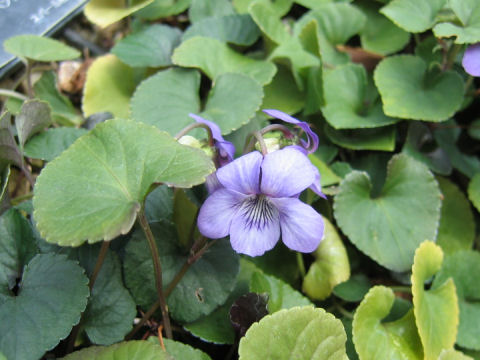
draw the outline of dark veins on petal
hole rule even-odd
[[[267,196],[263,195],[256,195],[248,198],[242,203],[240,211],[242,216],[247,219],[246,224],[249,228],[255,227],[260,230],[267,226],[272,220],[278,216],[278,212],[274,205],[270,201]]]

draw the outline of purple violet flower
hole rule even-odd
[[[265,109],[261,110],[268,115],[280,120],[293,124],[299,127],[306,133],[307,137],[307,141],[300,139],[302,147],[306,150],[308,154],[315,152],[318,148],[319,140],[318,136],[311,129],[308,123],[299,120],[281,111],[273,109]]]
[[[235,149],[234,145],[230,142],[225,140],[221,135],[221,131],[218,125],[211,121],[205,119],[195,114],[191,113],[188,115],[193,118],[196,122],[206,124],[210,129],[212,133],[213,138],[215,141],[215,146],[218,152],[218,157],[219,165],[222,166],[232,161],[235,153]]]
[[[236,252],[258,257],[273,248],[282,234],[282,240],[289,248],[301,252],[312,252],[317,248],[323,236],[324,226],[322,217],[311,207],[297,199],[300,193],[315,182],[318,171],[298,147],[290,146],[263,156],[257,151],[249,153],[218,169],[217,178],[221,186],[209,196],[201,208],[198,217],[198,228],[204,236],[215,239],[230,235],[230,242]]]
[[[462,62],[462,64],[466,72],[471,75],[476,77],[480,77],[480,42],[475,44],[471,45],[466,49]]]

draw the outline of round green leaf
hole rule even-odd
[[[480,330],[478,326],[480,319],[480,279],[477,274],[480,274],[480,254],[476,251],[459,251],[446,257],[441,269],[436,276],[433,286],[434,288],[438,284],[442,284],[450,278],[454,281],[459,304],[460,314],[460,321],[458,331],[458,335],[456,340],[457,344],[463,347],[475,350],[480,350]]]
[[[443,253],[440,247],[431,241],[424,241],[415,252],[414,264],[412,268],[412,275],[411,280],[415,319],[417,327],[424,350],[425,359],[437,359],[442,350],[452,348],[456,340],[459,317],[458,301],[453,280],[450,278],[443,282],[435,282],[431,289],[426,290],[424,286],[425,282],[427,281],[440,270],[443,260]]]
[[[200,101],[198,93],[200,85],[200,75],[196,70],[176,69],[175,68],[159,72],[142,82],[137,88],[131,102],[132,118],[137,121],[153,125],[174,135],[186,126],[192,123],[193,119],[188,116],[189,113],[198,113],[200,109]]]
[[[318,248],[313,254],[316,258],[315,262],[311,265],[303,281],[302,289],[311,299],[318,300],[322,300],[330,296],[334,287],[338,284],[348,280],[350,276],[350,266],[346,250],[341,239],[333,225],[324,217],[325,230],[324,231],[324,237]]]
[[[346,281],[337,285],[333,290],[334,295],[346,301],[351,302],[358,302],[362,300],[365,295],[369,290],[371,286],[369,279],[365,275],[361,274],[354,274]]]
[[[96,346],[92,347],[88,347],[79,351],[74,352],[61,359],[64,360],[113,360],[171,360],[171,357],[164,351],[162,349],[160,345],[147,341],[135,340],[137,341],[131,341],[123,342],[106,347]]]
[[[417,332],[413,311],[409,311],[405,316],[395,321],[389,322],[383,321],[390,312],[394,303],[395,296],[392,290],[383,286],[374,286],[370,290],[357,309],[354,316],[353,325],[353,339],[355,347],[360,359],[376,360],[393,359],[402,359],[419,360],[423,359],[423,351],[421,342]]]
[[[35,360],[41,358],[44,353],[52,348],[68,335],[72,327],[77,324],[86,306],[89,294],[88,285],[88,280],[80,266],[75,262],[68,260],[65,255],[51,254],[39,254],[34,257],[24,269],[22,279],[17,296],[11,296],[2,302],[0,308],[0,351],[10,359],[16,359]]]
[[[365,50],[384,55],[387,55],[398,51],[404,48],[410,40],[410,34],[402,29],[398,27],[382,14],[378,11],[381,5],[370,1],[361,1],[360,3],[356,3],[367,18],[367,20],[360,36],[362,46]]]
[[[192,67],[201,69],[205,74],[213,80],[223,73],[241,73],[250,76],[263,85],[268,84],[272,79],[276,71],[275,65],[267,61],[255,60],[240,54],[229,48],[228,45],[216,39],[197,36],[185,41],[175,50],[172,59],[174,64],[185,67]]]
[[[471,357],[466,355],[459,351],[452,349],[448,349],[450,350],[443,350],[440,355],[438,359],[439,360],[475,360]]]
[[[475,237],[475,225],[473,215],[469,202],[465,196],[455,184],[444,178],[438,178],[440,189],[443,195],[443,202],[441,212],[440,223],[437,236],[437,243],[446,254],[452,253],[458,250],[467,250],[471,248]]]
[[[188,12],[189,20],[193,23],[200,21],[206,18],[213,17],[223,17],[221,16],[236,14],[232,4],[230,0],[211,0],[207,2],[202,0],[192,0]]]
[[[376,93],[369,94],[366,70],[363,66],[354,64],[348,64],[324,73],[324,93],[325,105],[321,109],[328,123],[336,129],[369,128],[380,127],[394,123],[399,120],[386,116],[383,112],[382,106]]]
[[[11,290],[15,287],[17,279],[21,277],[23,268],[37,252],[37,248],[33,232],[29,223],[18,211],[11,209],[0,216],[0,303],[12,295]]]
[[[164,344],[166,352],[171,358],[168,359],[183,360],[181,359],[190,360],[211,360],[211,358],[205,353],[200,350],[194,348],[181,342],[168,339],[163,339]],[[155,344],[160,345],[158,337],[150,336],[147,341]]]
[[[44,62],[65,60],[77,58],[81,55],[79,51],[66,45],[59,41],[53,39],[35,35],[19,35],[7,39],[4,43],[4,47],[6,51],[19,57],[39,61],[44,61]]]
[[[239,45],[243,45],[247,46],[255,43],[261,33],[249,14],[232,14],[227,16],[217,17],[208,17],[196,22],[186,30],[183,36],[183,41],[184,41],[195,36],[200,36],[214,38],[221,41]]]
[[[371,192],[372,185],[369,177],[365,172],[353,171],[347,175],[340,185],[339,194],[335,197],[334,208],[334,214],[338,224],[342,230],[359,249],[383,266],[398,272],[406,271],[411,267],[415,250],[421,242],[429,238],[435,238],[440,216],[441,195],[434,177],[424,165],[404,155],[396,155],[389,161],[387,177],[381,193],[373,198]]]
[[[445,4],[447,0],[393,0],[381,9],[380,12],[386,16],[397,25],[407,31],[417,33],[430,29],[435,23],[436,16]]]
[[[261,30],[264,35],[274,43],[279,44],[283,42],[288,40],[290,36],[285,26],[282,22],[279,15],[275,11],[271,5],[266,2],[256,1],[248,8],[248,11],[255,22]]]
[[[471,180],[468,187],[468,196],[470,200],[475,207],[480,213],[480,173],[477,173]]]
[[[345,331],[340,321],[322,309],[305,306],[280,311],[265,317],[259,322],[252,325],[240,342],[239,349],[239,360],[260,359],[270,359],[285,360],[289,359],[310,360],[334,360],[339,359],[348,360],[345,349],[346,337]]]
[[[393,151],[395,147],[395,138],[396,134],[395,127],[391,126],[369,129],[355,129],[354,131],[348,130],[336,130],[332,127],[327,125],[325,127],[325,132],[329,139],[335,144],[348,149],[357,150]]]
[[[268,310],[271,314],[282,309],[286,309],[298,306],[311,305],[311,302],[300,293],[292,288],[292,287],[283,281],[273,276],[267,275],[259,271],[253,274],[250,283],[250,291],[261,294],[262,293],[268,293]]]
[[[52,128],[33,137],[27,143],[24,150],[24,155],[31,158],[50,161],[57,157],[73,143],[77,139],[88,132],[82,128],[60,127],[57,128]]]
[[[427,64],[420,57],[409,55],[401,55],[383,59],[376,68],[374,75],[374,79],[382,98],[383,108],[386,114],[390,116],[406,119],[433,121],[437,122],[446,120],[459,110],[462,104],[464,96],[464,84],[460,75],[452,71],[439,72],[436,68],[427,72]]]
[[[40,233],[49,242],[61,245],[78,246],[86,240],[91,243],[103,240],[110,240],[129,231],[134,223],[138,211],[152,185],[161,182],[179,187],[188,187],[201,183],[214,168],[210,159],[200,150],[181,145],[168,135],[151,126],[127,120],[110,120],[98,125],[88,133],[80,138],[67,150],[45,167],[37,180],[33,202],[35,210],[34,215]]]
[[[84,12],[87,19],[93,23],[102,27],[105,27],[114,23],[145,7],[155,0],[138,0],[130,2],[127,5],[124,0],[90,0],[86,6]]]
[[[97,112],[110,112],[118,117],[128,117],[129,113],[129,104],[130,98],[135,89],[135,86],[132,69],[123,63],[114,55],[109,54],[97,58],[88,69],[87,74],[82,102],[82,108],[85,116],[89,116]]]
[[[167,301],[172,318],[180,322],[190,322],[210,313],[217,307],[225,302],[234,287],[239,268],[238,256],[233,251],[228,241],[220,240],[190,267],[180,282],[173,290]],[[153,265],[147,242],[142,231],[138,229],[133,235],[126,248],[126,254],[124,264],[125,281],[138,304],[147,310],[157,299],[154,276]],[[158,222],[151,225],[159,250],[163,276],[163,283],[166,287],[188,259],[189,252],[180,247],[174,224],[166,222]]]
[[[156,24],[146,27],[128,36],[121,40],[112,48],[111,52],[117,56],[123,62],[133,67],[158,67],[171,65],[171,57],[174,48],[180,44],[181,32],[179,29],[160,24]]]
[[[126,334],[131,330],[136,313],[136,305],[127,289],[124,287],[123,283],[120,263],[113,251],[109,251],[103,263],[92,290],[87,307],[83,315],[81,325],[92,343],[103,345],[109,345],[123,340]],[[79,249],[76,257],[87,272],[90,278],[97,261],[100,246],[84,246]]]
[[[460,24],[448,23],[438,23],[433,30],[436,37],[447,37],[456,36],[455,44],[475,43],[480,41],[480,3],[475,0],[450,0],[449,5],[457,17],[460,21]]]

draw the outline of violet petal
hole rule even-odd
[[[259,193],[259,187],[260,167],[263,157],[258,151],[254,151],[238,158],[232,162],[218,169],[216,174],[219,181],[223,186],[231,190],[248,195]]]
[[[296,198],[277,198],[271,200],[280,212],[280,220],[282,236],[282,240],[286,246],[293,250],[306,253],[313,252],[318,246],[323,237],[324,229],[324,223],[322,217],[310,206],[302,202]]]
[[[298,194],[313,184],[318,171],[311,163],[305,154],[293,147],[286,147],[283,149],[275,151],[266,155],[261,166],[262,170],[261,193],[274,197],[289,197]]]
[[[480,43],[476,43],[468,47],[465,52],[462,62],[462,64],[466,72],[471,75],[476,77],[480,77]]]

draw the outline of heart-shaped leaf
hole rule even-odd
[[[49,106],[46,102],[35,100],[26,100],[24,103],[18,116],[16,117],[15,122],[19,144],[22,149],[26,141],[33,135],[43,130],[51,124],[51,111]]]
[[[480,329],[477,327],[480,320],[480,279],[478,275],[480,272],[480,253],[471,250],[469,251],[458,251],[446,257],[441,269],[438,273],[433,284],[433,288],[437,288],[437,284],[442,284],[450,278],[454,281],[459,304],[460,316],[460,320],[456,342],[460,346],[476,350],[480,350]]]
[[[198,349],[192,347],[181,342],[168,339],[163,339],[164,344],[166,352],[169,356],[166,357],[169,359],[174,359],[203,360],[211,360],[211,358],[205,353]],[[160,345],[159,338],[154,336],[151,336],[146,340],[155,344]]]
[[[480,3],[474,0],[450,0],[448,4],[462,24],[446,23],[438,23],[433,30],[436,37],[447,37],[456,36],[455,42],[459,44],[472,43],[480,42]]]
[[[411,279],[415,319],[417,327],[424,350],[425,360],[432,360],[437,359],[442,350],[453,348],[456,339],[459,320],[459,312],[458,301],[453,280],[450,278],[442,282],[436,281],[429,291],[425,289],[424,284],[434,275],[440,270],[443,260],[443,253],[440,247],[430,241],[424,241],[415,252],[415,256]]]
[[[461,352],[454,349],[451,349],[447,350],[443,350],[440,355],[438,359],[439,360],[475,360],[471,357],[466,355]]]
[[[197,71],[182,69],[170,69],[158,73],[141,83],[133,96],[131,105],[133,118],[138,121],[154,125],[160,129],[175,134],[194,121],[188,114],[200,112],[199,88],[200,84],[200,75]],[[214,82],[206,103],[204,111],[200,115],[217,123],[220,127],[224,135],[249,122],[261,105],[263,94],[262,87],[254,79],[241,74],[227,73],[219,76]],[[243,96],[238,96],[239,92]]]
[[[324,217],[325,230],[324,237],[317,250],[313,253],[316,259],[309,269],[303,281],[302,289],[311,299],[318,300],[322,300],[330,296],[334,287],[338,284],[348,280],[350,276],[350,266],[346,250],[341,239],[333,225]]]
[[[88,132],[82,128],[60,127],[57,128],[52,128],[37,135],[30,139],[27,143],[24,150],[24,155],[34,159],[38,159],[50,161],[57,157],[73,143],[77,139]]]
[[[389,161],[386,181],[381,192],[378,196],[372,197],[371,192],[372,185],[369,177],[365,172],[353,171],[347,175],[340,185],[339,194],[335,197],[334,208],[334,214],[338,224],[342,230],[360,250],[382,265],[397,272],[406,271],[412,266],[415,249],[426,239],[435,237],[439,223],[441,200],[438,185],[426,166],[404,155],[396,155]]]
[[[325,127],[325,133],[331,141],[335,144],[348,149],[359,150],[393,151],[395,147],[395,138],[396,134],[395,127],[391,126],[370,129],[342,130],[336,130],[332,127],[327,125]]]
[[[276,17],[281,17],[287,14],[293,4],[293,0],[233,0],[233,4],[235,9],[238,13],[246,13],[253,4],[257,3],[261,3],[266,5],[272,9]]]
[[[394,123],[399,120],[386,116],[383,112],[382,105],[375,90],[370,92],[372,86],[368,87],[368,83],[366,71],[363,66],[354,64],[348,64],[324,73],[324,84],[323,82],[325,105],[321,109],[328,123],[336,129],[369,128],[380,127]]]
[[[472,179],[469,184],[468,189],[468,196],[472,203],[480,213],[480,174],[477,173]]]
[[[174,64],[185,67],[192,67],[201,69],[205,74],[213,80],[223,73],[241,73],[251,77],[263,85],[268,84],[272,79],[276,71],[275,65],[267,61],[255,60],[240,54],[229,48],[228,45],[216,39],[197,36],[185,41],[175,50],[172,59]]]
[[[197,22],[210,17],[221,17],[227,15],[232,15],[236,13],[230,0],[213,0],[206,2],[202,0],[192,0],[188,12],[189,20],[193,23]]]
[[[183,36],[183,41],[196,36],[200,36],[212,38],[229,43],[248,46],[253,44],[258,39],[260,32],[257,26],[252,19],[250,15],[246,14],[233,14],[220,17],[208,17],[196,22],[186,30]]]
[[[64,360],[83,360],[87,359],[92,360],[113,360],[111,359],[120,360],[171,360],[171,358],[166,352],[162,350],[161,346],[149,341],[141,341],[138,340],[132,341],[123,342],[106,347],[99,346],[89,347],[72,353],[61,359]]]
[[[264,35],[274,43],[279,44],[283,42],[288,40],[290,36],[285,26],[282,22],[279,14],[278,16],[272,6],[267,3],[269,2],[255,1],[248,9],[248,11],[252,17],[255,22],[261,30]]]
[[[350,302],[360,302],[368,292],[371,287],[371,284],[369,280],[365,275],[361,274],[354,274],[346,281],[337,285],[333,290],[333,294],[343,300]]]
[[[171,56],[175,47],[177,47],[180,43],[182,33],[179,29],[160,24],[153,24],[133,33],[121,40],[112,48],[111,52],[117,56],[122,61],[132,67],[158,67],[171,65]]]
[[[45,37],[34,35],[19,35],[7,39],[4,43],[4,47],[6,51],[24,59],[28,59],[47,62],[52,61],[56,61],[72,59],[79,57],[81,52],[64,44],[60,41]]]
[[[224,303],[235,285],[235,280],[239,269],[238,256],[233,251],[228,241],[220,240],[214,245],[196,262],[192,265],[172,292],[167,301],[172,318],[182,322],[190,322],[210,313],[217,307]],[[125,282],[139,305],[145,308],[150,307],[157,299],[152,259],[148,248],[148,244],[141,230],[136,230],[126,248],[126,255],[124,263]],[[189,253],[179,246],[175,225],[164,221],[152,224],[152,229],[159,250],[163,275],[163,283],[167,286],[188,259]]]
[[[353,339],[355,347],[360,359],[382,360],[385,359],[404,359],[419,360],[423,359],[423,352],[422,345],[419,338],[413,314],[411,310],[403,317],[397,320],[390,322],[385,322],[384,320],[390,312],[394,303],[395,296],[392,290],[383,286],[376,286],[371,288],[355,312],[353,323]]]
[[[288,359],[333,360],[348,360],[345,349],[346,335],[341,322],[332,315],[319,308],[309,306],[281,310],[265,317],[259,322],[252,325],[240,342],[239,349],[239,360],[256,359],[273,359],[284,360]]]
[[[35,210],[34,215],[39,231],[47,241],[61,245],[77,246],[87,240],[91,243],[103,240],[110,240],[129,231],[134,223],[138,211],[152,185],[160,182],[180,187],[189,187],[203,182],[206,176],[214,169],[211,161],[202,151],[186,146],[181,145],[168,135],[151,126],[127,120],[110,120],[98,125],[87,134],[78,139],[72,146],[44,168],[37,180],[33,202]],[[137,146],[140,138],[143,146]]]
[[[364,29],[362,29],[360,38],[361,40],[362,46],[365,50],[384,55],[387,55],[398,51],[404,48],[410,40],[410,34],[402,29],[398,27],[382,14],[378,12],[380,5],[373,2],[364,0],[356,4],[362,11],[367,18]]]
[[[126,17],[152,3],[155,0],[138,0],[127,3],[123,0],[90,0],[86,6],[84,12],[89,21],[102,27],[105,27],[114,23]]]
[[[408,32],[418,33],[430,29],[435,24],[435,20],[438,13],[443,7],[448,0],[393,0],[383,7],[380,11],[397,25]]]
[[[77,263],[67,259],[65,255],[51,254],[39,254],[34,257],[24,269],[22,279],[16,296],[11,296],[3,300],[0,307],[0,351],[10,359],[16,359],[35,360],[41,358],[44,353],[54,347],[58,342],[69,334],[71,329],[79,320],[82,313],[86,306],[89,293],[87,284],[88,280],[82,269]],[[28,339],[28,346],[23,342],[18,339]]]
[[[438,180],[443,197],[440,221],[437,238],[437,243],[447,255],[459,250],[467,250],[471,248],[475,237],[475,226],[473,214],[471,210],[469,202],[465,196],[455,184],[446,179],[438,177]]]
[[[449,71],[441,72],[435,68],[427,73],[427,64],[420,57],[408,55],[401,55],[386,58],[379,63],[374,74],[374,79],[382,98],[384,112],[389,116],[407,119],[433,121],[437,122],[447,120],[461,107],[464,96],[464,86],[462,78],[455,72]]]
[[[99,57],[92,63],[87,72],[87,75],[82,102],[82,108],[85,116],[89,116],[98,112],[111,112],[114,116],[121,117],[128,117],[129,113],[129,104],[130,98],[135,89],[133,69],[121,62],[115,55],[111,54]]]

